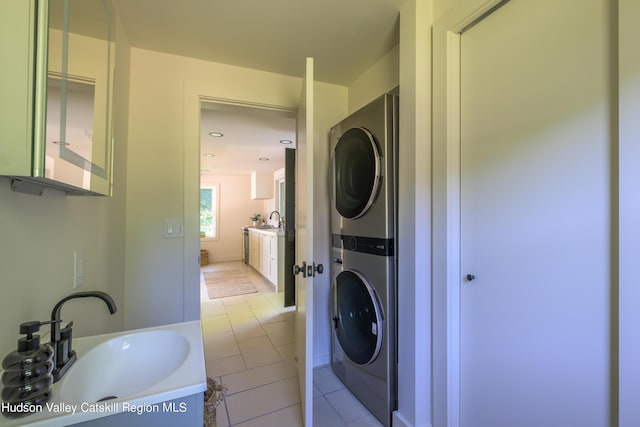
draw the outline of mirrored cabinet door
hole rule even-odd
[[[1,0],[0,5],[0,66],[4,72],[0,83],[0,160],[0,176],[11,176],[13,190],[39,194],[32,187],[54,187],[73,194],[110,195],[112,162],[112,115],[115,55],[115,16],[110,0]]]
[[[110,3],[105,0],[49,0],[46,126],[44,137],[44,158],[39,156],[38,172],[48,179],[100,194],[110,194],[112,140],[111,133],[112,95],[114,67],[115,35],[113,14]]]

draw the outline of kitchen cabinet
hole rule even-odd
[[[73,194],[111,195],[112,149],[112,108],[115,48],[115,31],[114,12],[108,0],[3,0],[0,7],[0,65],[3,71],[0,83],[0,175],[13,177],[12,188],[17,191],[36,192],[43,187],[57,188]]]
[[[277,284],[277,235],[274,233],[266,233],[261,236],[261,257],[262,263],[261,265],[262,269],[261,271],[263,275],[269,279],[272,283]]]
[[[277,290],[278,286],[280,270],[278,261],[279,259],[278,253],[280,240],[284,238],[278,234],[278,230],[264,230],[253,228],[249,228],[249,265],[255,269],[275,285]]]
[[[260,272],[262,268],[261,251],[261,234],[254,230],[249,228],[249,265]]]
[[[255,172],[255,171],[251,173],[251,199],[274,199],[274,187],[273,172]]]

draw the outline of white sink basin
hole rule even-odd
[[[0,427],[64,427],[130,411],[132,407],[151,407],[163,411],[162,403],[195,395],[199,398],[206,389],[206,378],[202,332],[200,320],[79,338],[74,339],[73,345],[78,357],[77,361],[71,366],[62,379],[53,385],[51,400],[37,412],[22,418],[10,419],[0,415]]]
[[[58,389],[60,400],[67,402],[97,402],[124,398],[135,395],[165,379],[178,369],[185,360],[189,352],[189,344],[184,336],[174,331],[158,330],[139,332],[113,338],[98,345],[78,359],[63,378]]]

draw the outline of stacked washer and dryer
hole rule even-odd
[[[386,426],[391,426],[391,414],[397,407],[397,309],[397,261],[396,254],[398,97],[394,94],[386,94],[354,113],[332,128],[330,134],[332,155],[331,206],[332,257],[331,270],[332,283],[330,307],[330,317],[332,322],[331,363],[333,371],[352,393]]]

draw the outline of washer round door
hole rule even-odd
[[[378,193],[381,181],[381,160],[378,146],[372,134],[364,128],[356,127],[346,131],[339,139],[334,150],[334,181],[336,197],[336,208],[342,217],[350,219],[355,219],[364,215],[373,203]]]
[[[345,355],[353,362],[359,365],[366,365],[374,361],[379,354],[382,342],[382,312],[374,292],[363,276],[354,271],[346,270],[336,276],[334,287],[333,317],[336,336]]]

